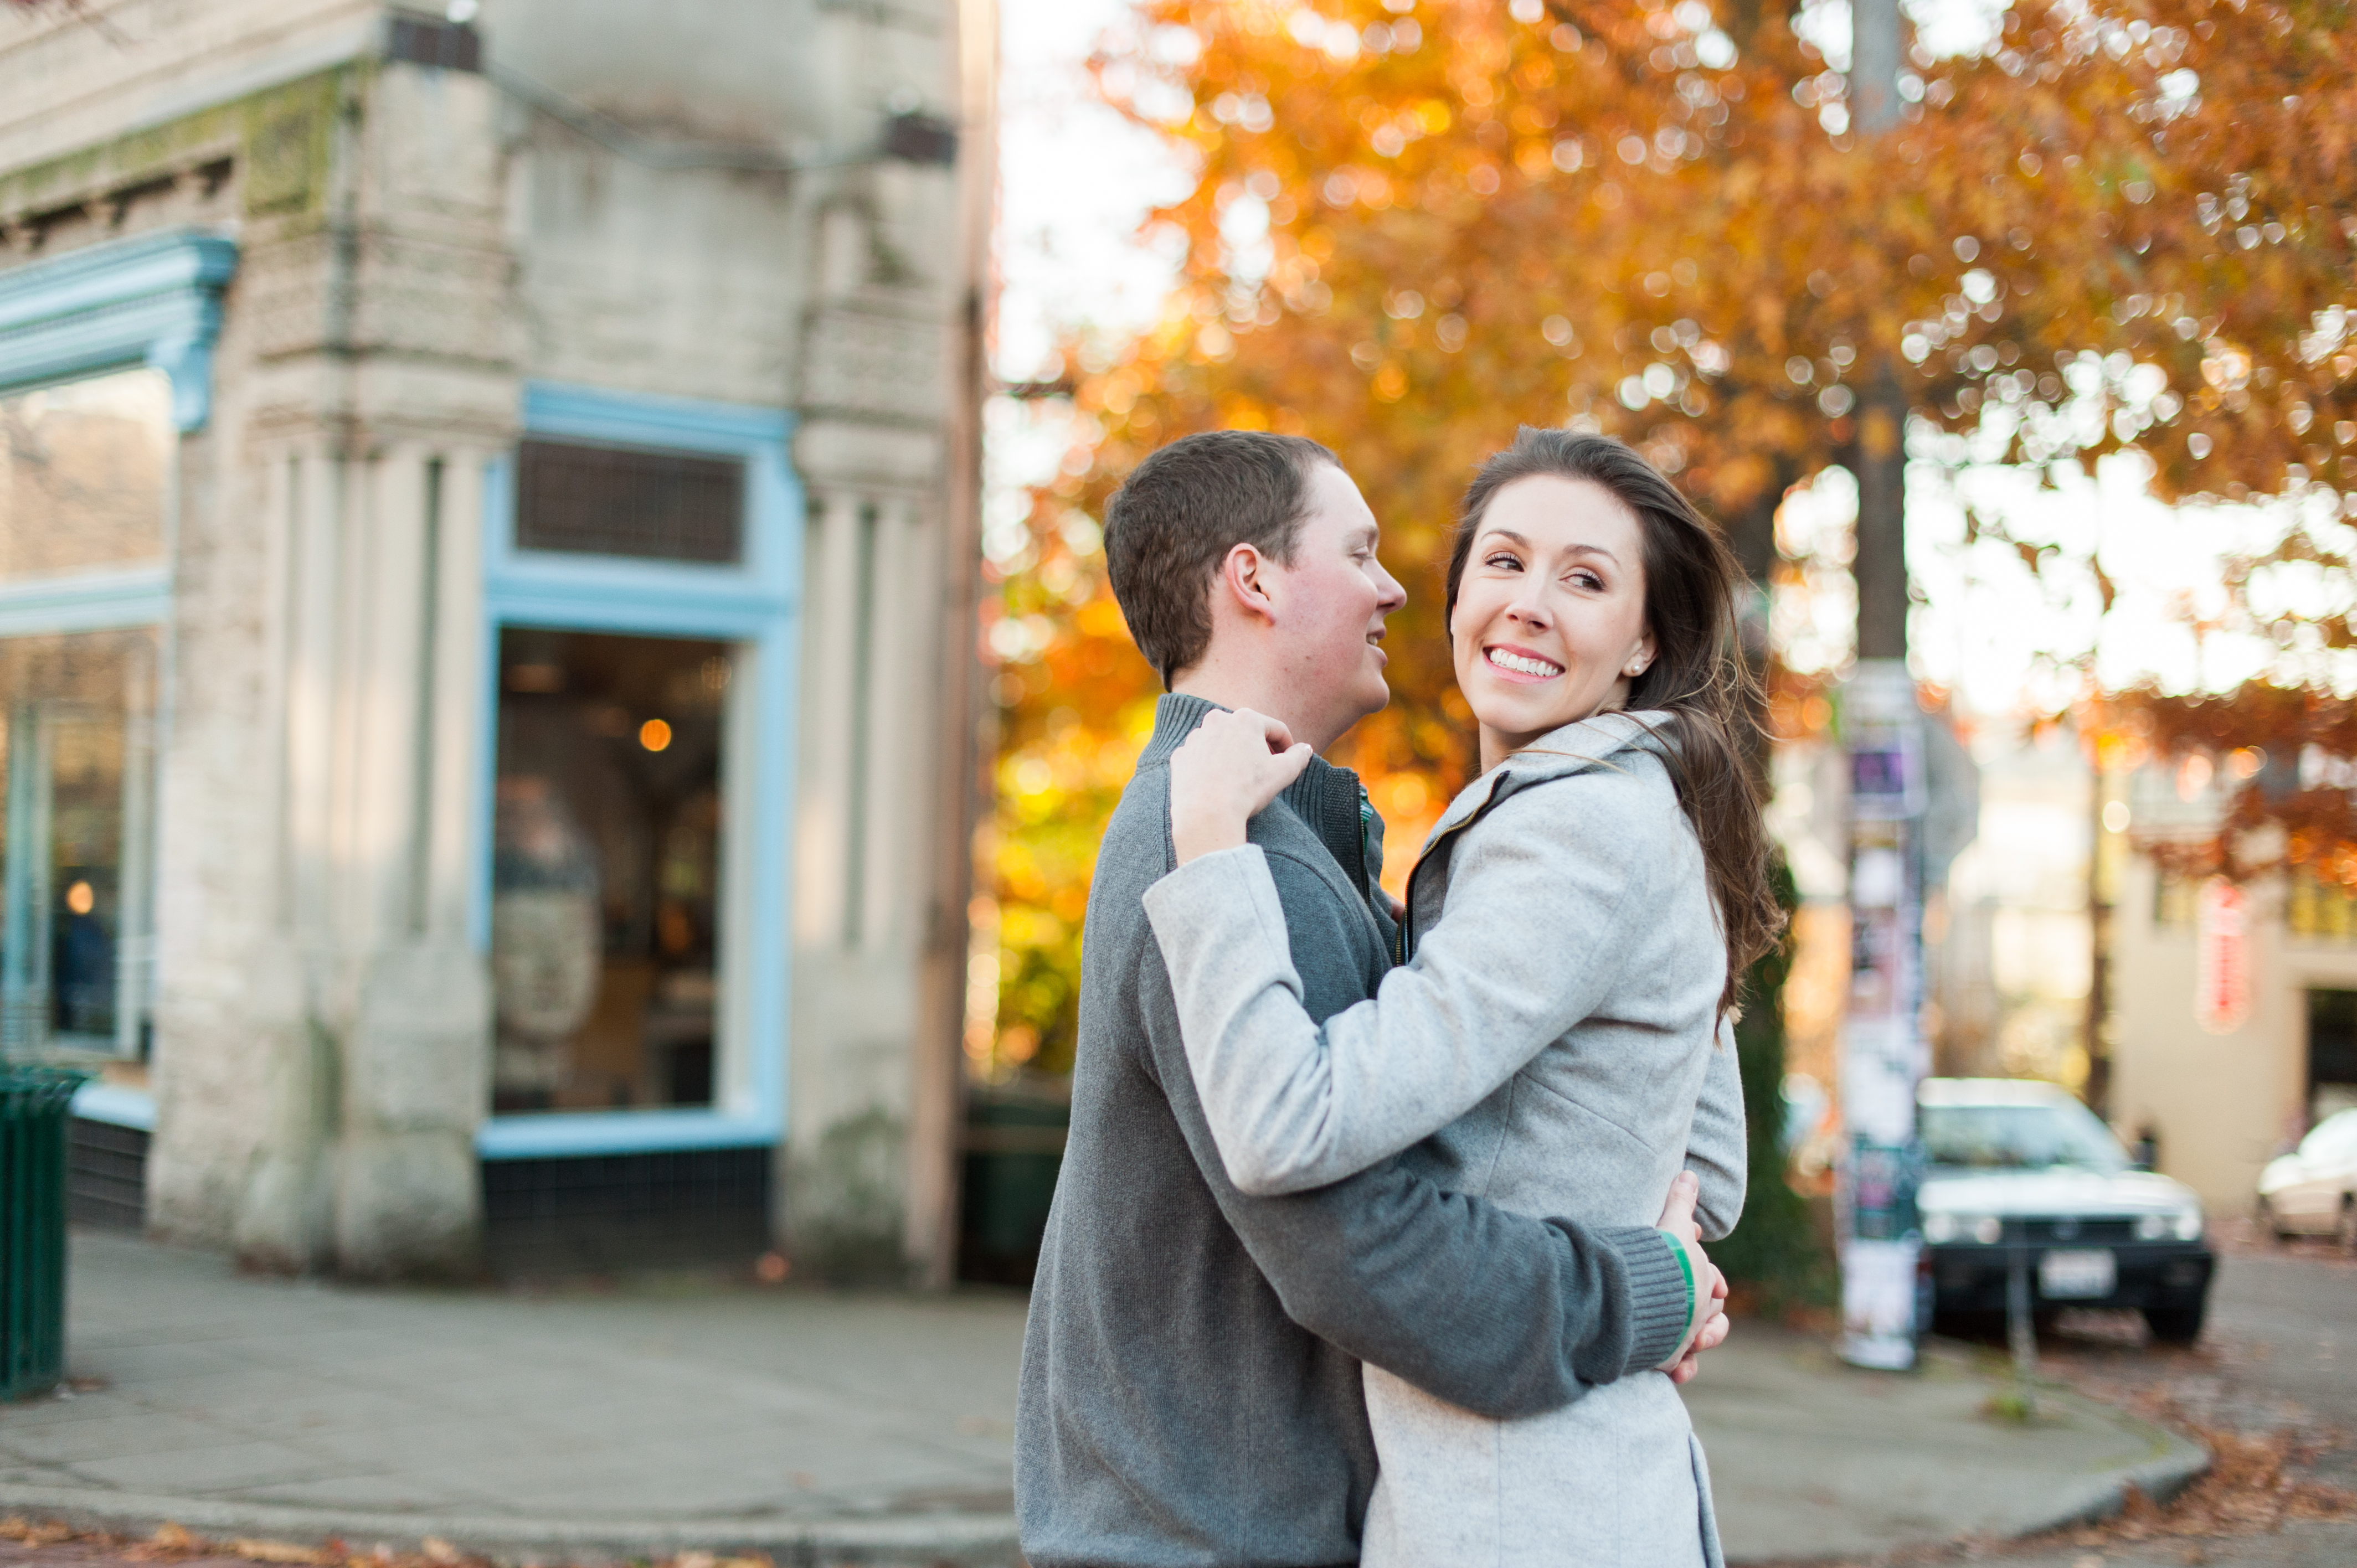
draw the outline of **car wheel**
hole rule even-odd
[[[2266,1198],[2261,1197],[2257,1204],[2257,1219],[2267,1238],[2278,1246],[2287,1245],[2290,1234],[2278,1223],[2271,1204]]]
[[[2203,1326],[2206,1311],[2206,1296],[2190,1305],[2143,1308],[2143,1314],[2154,1339],[2164,1344],[2178,1346],[2190,1345],[2199,1337]]]
[[[2336,1241],[2344,1252],[2357,1255],[2357,1197],[2344,1196],[2339,1213],[2334,1234]]]

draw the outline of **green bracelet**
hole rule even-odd
[[[1686,1287],[1687,1298],[1686,1327],[1690,1331],[1695,1324],[1697,1308],[1695,1278],[1685,1246],[1668,1231],[1656,1230],[1673,1250]]]

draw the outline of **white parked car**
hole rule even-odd
[[[1919,1087],[1920,1124],[1927,1162],[1917,1201],[1934,1319],[1959,1326],[1986,1327],[2003,1322],[2015,1260],[2025,1271],[2031,1311],[2041,1322],[2072,1305],[2138,1308],[2158,1341],[2189,1344],[2201,1333],[2214,1262],[2198,1197],[2180,1182],[2137,1167],[2108,1127],[2073,1096],[2053,1084],[2012,1079],[1933,1079]]]
[[[2293,1152],[2273,1160],[2264,1169],[2257,1185],[2261,1219],[2277,1238],[2297,1234],[2334,1234],[2344,1248],[2357,1251],[2357,1107],[2338,1112],[2317,1124]]]

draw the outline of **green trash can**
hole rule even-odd
[[[970,1090],[964,1137],[959,1274],[967,1282],[1027,1286],[1032,1283],[1060,1172],[1070,1119],[1069,1101],[1047,1085],[975,1086]]]
[[[0,1064],[0,1402],[47,1393],[65,1378],[65,1299],[68,1139],[71,1096],[88,1075],[69,1069]]]

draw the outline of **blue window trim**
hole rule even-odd
[[[170,382],[174,427],[183,435],[201,430],[208,421],[212,401],[212,354],[221,323],[223,294],[236,270],[240,254],[234,240],[210,231],[183,227],[105,243],[0,272],[0,396],[145,365],[161,371]],[[173,604],[172,569],[167,561],[151,566],[90,571],[0,584],[0,638],[168,624]],[[78,1117],[151,1131],[156,1110],[151,1092],[94,1080],[77,1091],[72,1109]]]
[[[94,1079],[82,1085],[74,1094],[70,1109],[76,1118],[145,1132],[153,1132],[156,1118],[155,1099],[148,1091]]]
[[[737,456],[746,464],[746,563],[738,567],[648,563],[519,549],[514,543],[515,472],[512,458],[498,459],[486,471],[483,527],[485,630],[475,808],[479,855],[469,908],[469,938],[479,951],[489,950],[491,838],[496,770],[499,630],[507,625],[729,639],[746,645],[754,687],[740,740],[751,746],[749,800],[730,802],[730,817],[747,826],[726,874],[749,878],[744,897],[731,900],[748,921],[730,987],[742,988],[744,1090],[736,1101],[711,1109],[493,1115],[479,1127],[475,1144],[482,1159],[511,1159],[769,1144],[784,1135],[790,965],[787,899],[798,665],[803,497],[788,455],[795,417],[784,411],[530,381],[524,389],[522,431],[528,436]]]
[[[88,572],[0,584],[0,637],[116,628],[159,624],[168,618],[173,602],[170,568],[159,566]]]
[[[221,321],[221,296],[239,263],[236,242],[216,232],[185,228],[136,236],[0,272],[0,386],[16,391],[143,363],[162,370],[172,381],[174,421],[183,435],[202,429],[210,415],[212,394],[212,355]]]

